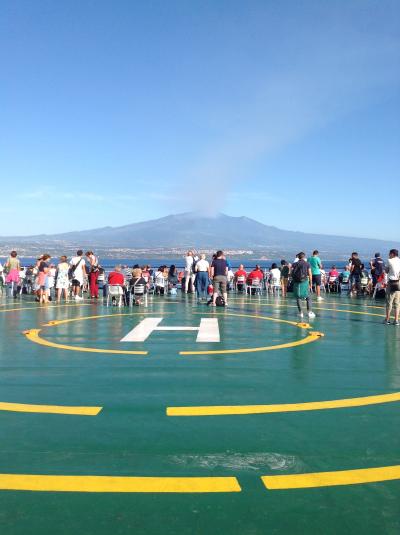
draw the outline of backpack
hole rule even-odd
[[[308,278],[307,269],[304,261],[298,261],[293,265],[292,270],[292,277],[295,283],[296,282],[304,282]]]
[[[375,276],[377,276],[377,277],[383,274],[384,267],[384,263],[382,259],[377,259],[379,258],[375,259],[373,266]]]
[[[225,306],[225,301],[223,297],[219,295],[218,295],[216,299],[216,306],[223,307]]]
[[[75,271],[80,264],[83,259],[81,257],[80,260],[74,265],[69,268],[68,272],[68,276],[70,280],[72,280],[74,279]]]
[[[287,265],[283,265],[281,269],[281,277],[284,278],[288,278],[289,274],[289,266]]]

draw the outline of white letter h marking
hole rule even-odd
[[[163,318],[147,318],[143,320],[122,339],[121,342],[144,342],[150,335],[154,331],[198,331],[196,342],[220,342],[220,338],[219,327],[217,318],[201,318],[199,327],[181,326],[159,326]]]

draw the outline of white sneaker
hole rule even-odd
[[[84,300],[82,299],[84,298],[78,295],[76,295],[75,298],[75,300],[80,301]]]
[[[323,297],[319,296],[317,297],[317,301],[322,301],[325,299]]]
[[[313,311],[309,311],[308,313],[308,317],[311,318],[315,318],[316,315],[315,314]]]
[[[299,312],[298,315],[299,318],[303,318],[304,316],[303,312]]]

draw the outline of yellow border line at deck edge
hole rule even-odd
[[[36,413],[59,414],[71,415],[90,416],[95,416],[99,414],[104,407],[88,406],[72,406],[50,405],[28,404],[0,402],[0,411],[20,412],[27,413]]]
[[[113,493],[209,493],[232,492],[241,492],[241,488],[236,477],[145,477],[111,476],[28,475],[23,474],[0,474],[0,490],[44,491],[51,492],[84,492]]]
[[[260,477],[267,490],[285,490],[348,485],[374,483],[400,479],[400,465],[361,469],[299,474],[264,476]]]
[[[394,393],[333,400],[286,404],[252,405],[216,406],[205,406],[167,407],[166,412],[167,416],[213,416],[236,415],[263,414],[272,413],[295,412],[332,409],[355,407],[387,403],[400,401],[400,392],[394,392]]]

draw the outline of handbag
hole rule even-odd
[[[394,293],[395,292],[400,291],[400,281],[398,280],[389,280],[389,285],[390,293]]]

